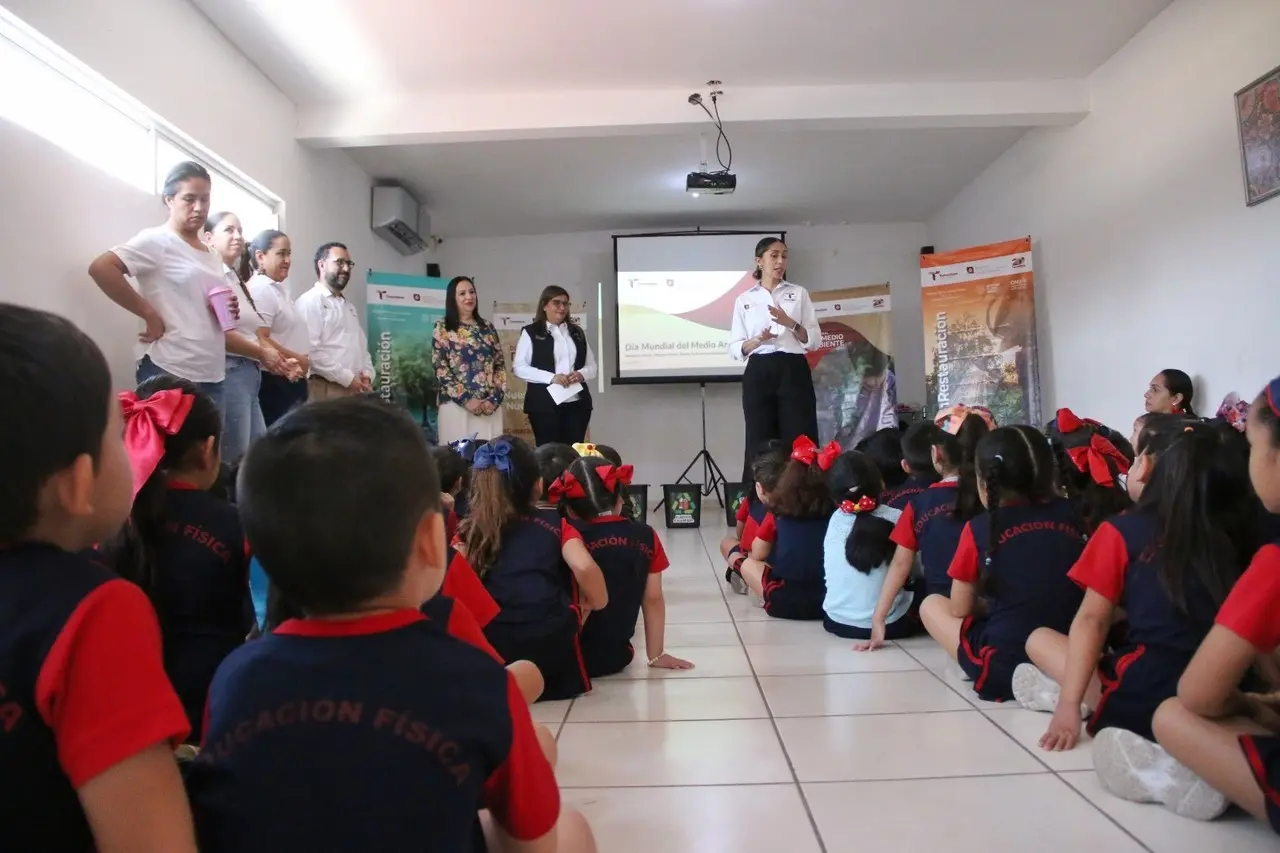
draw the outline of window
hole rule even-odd
[[[22,82],[0,86],[0,117],[46,139],[74,156],[143,191],[159,194],[166,173],[181,160],[197,160],[213,175],[212,210],[231,210],[240,217],[248,240],[262,230],[278,228],[282,202],[216,156],[184,138],[182,134],[0,6],[0,80]]]

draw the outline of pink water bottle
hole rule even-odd
[[[234,292],[231,287],[224,285],[219,285],[210,289],[207,293],[207,299],[223,331],[233,331],[236,327],[236,320],[231,311],[230,302]]]

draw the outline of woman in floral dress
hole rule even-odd
[[[438,387],[438,437],[441,444],[473,436],[488,440],[503,433],[501,410],[506,388],[505,359],[496,328],[477,313],[478,297],[473,281],[463,275],[450,280],[446,294],[445,317],[435,325],[433,340],[433,361]]]

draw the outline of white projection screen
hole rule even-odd
[[[740,380],[746,363],[733,361],[727,352],[735,301],[757,281],[753,278],[755,245],[766,236],[785,240],[785,231],[700,231],[614,236],[616,283],[615,299],[617,352],[614,384],[727,382]]]

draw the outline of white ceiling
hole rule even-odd
[[[919,221],[934,213],[1031,126],[1056,123],[1025,108],[998,118],[979,104],[988,84],[1060,85],[1083,80],[1163,9],[1171,0],[713,0],[484,0],[191,0],[300,108],[339,115],[329,145],[395,143],[347,150],[374,178],[401,179],[424,196],[437,234],[452,236],[761,222]],[[683,175],[698,165],[699,142],[682,97],[712,77],[725,81],[724,111],[741,188],[733,197],[691,199],[683,193]],[[433,103],[458,128],[471,121],[477,137],[503,141],[461,142],[413,122],[430,124]],[[934,106],[938,85],[965,85],[966,103],[949,116]],[[593,130],[571,129],[576,102],[607,102]],[[673,102],[683,109],[681,124],[660,126],[643,107]],[[864,119],[839,125],[795,119],[815,102],[833,118]],[[398,100],[374,131],[371,105]],[[888,119],[898,91],[908,91],[910,107]],[[631,123],[630,136],[601,132],[600,126]],[[1087,111],[1087,87],[1077,110],[1074,121]],[[795,88],[812,86],[828,86],[821,96]],[[308,144],[326,144],[320,133],[307,135]],[[1036,90],[1029,87],[1023,101],[1036,104]]]

